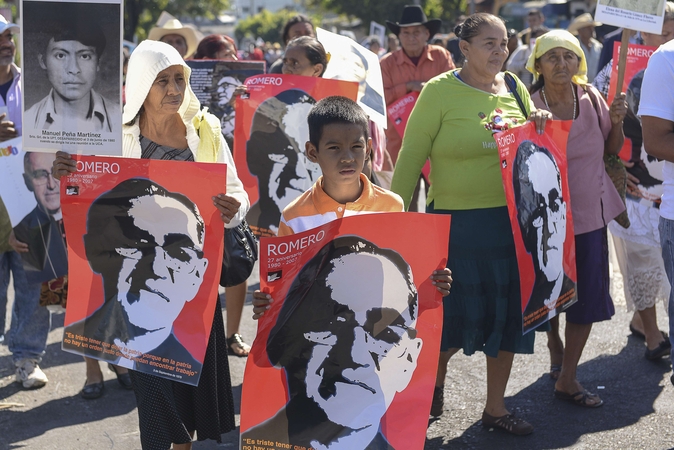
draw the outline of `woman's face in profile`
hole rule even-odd
[[[481,72],[485,72],[494,76],[500,72],[503,65],[508,56],[508,42],[507,31],[504,25],[499,22],[486,22],[479,29],[479,33],[468,41],[461,41],[460,45],[468,63],[472,69]]]
[[[183,101],[187,84],[187,80],[185,76],[183,65],[173,65],[162,71],[157,75],[143,104],[145,110],[147,114],[173,114],[177,113]]]

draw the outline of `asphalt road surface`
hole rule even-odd
[[[429,421],[425,449],[666,449],[674,447],[674,389],[669,380],[671,369],[669,357],[655,363],[644,360],[644,343],[629,335],[628,325],[631,314],[627,312],[622,297],[616,295],[616,314],[612,320],[594,325],[579,367],[578,378],[586,388],[600,394],[606,404],[599,409],[586,409],[556,400],[553,396],[553,381],[548,377],[549,362],[545,334],[538,333],[535,354],[516,356],[506,395],[507,406],[515,413],[531,422],[536,429],[532,435],[524,437],[511,436],[499,431],[483,429],[480,420],[486,395],[485,359],[480,353],[470,357],[456,355],[451,361],[446,383],[445,412],[439,419]],[[41,366],[51,381],[43,389],[24,392],[14,380],[14,367],[6,346],[0,344],[0,403],[17,404],[0,410],[0,449],[57,449],[84,450],[140,448],[134,393],[120,389],[113,373],[104,368],[105,395],[97,400],[85,400],[78,396],[86,378],[83,358],[59,350],[64,314],[54,314],[46,355]],[[238,424],[238,415],[245,358],[229,357]],[[193,449],[234,449],[238,447],[238,430],[222,436],[222,445],[211,441],[196,443]],[[255,325],[251,318],[250,304],[245,307],[242,334],[251,342],[255,333]],[[666,318],[662,305],[658,306],[660,328],[666,330]],[[619,285],[622,281],[614,276],[613,281]]]

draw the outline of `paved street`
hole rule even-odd
[[[549,363],[545,335],[538,334],[535,355],[516,356],[507,394],[507,404],[511,410],[530,421],[536,428],[532,436],[514,437],[497,431],[486,431],[479,423],[486,393],[485,357],[457,355],[451,362],[446,385],[446,410],[443,416],[429,424],[425,449],[666,449],[674,447],[674,388],[669,381],[670,366],[669,358],[655,364],[644,359],[644,343],[628,335],[629,315],[621,298],[616,297],[616,315],[611,321],[598,324],[594,327],[579,369],[579,378],[586,388],[599,393],[606,404],[597,410],[582,408],[553,399],[553,383],[547,375]],[[0,449],[140,449],[134,397],[132,392],[121,390],[112,372],[104,368],[106,394],[99,400],[84,400],[78,395],[84,381],[85,368],[82,358],[60,351],[60,343],[64,314],[54,314],[47,352],[41,365],[51,382],[38,391],[22,391],[14,380],[11,358],[6,346],[0,345],[0,402],[19,404],[0,411]],[[235,398],[239,402],[245,358],[229,357]],[[211,442],[194,444],[195,449],[237,449],[238,431],[224,435],[222,445]],[[246,305],[242,334],[252,342],[256,326],[251,319],[251,305]],[[666,330],[665,310],[658,305],[660,328]]]

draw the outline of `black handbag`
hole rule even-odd
[[[225,228],[224,239],[224,252],[222,264],[222,270],[220,278],[220,285],[224,287],[231,287],[241,284],[249,278],[253,270],[254,265],[258,258],[257,240],[245,219],[235,228]]]

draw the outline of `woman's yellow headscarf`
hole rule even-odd
[[[540,75],[535,68],[535,61],[551,49],[561,47],[569,50],[575,53],[579,58],[579,69],[577,74],[573,76],[572,81],[577,84],[584,85],[588,83],[587,75],[587,64],[585,56],[577,38],[565,30],[552,30],[537,38],[532,52],[525,68],[532,73],[536,80]]]

